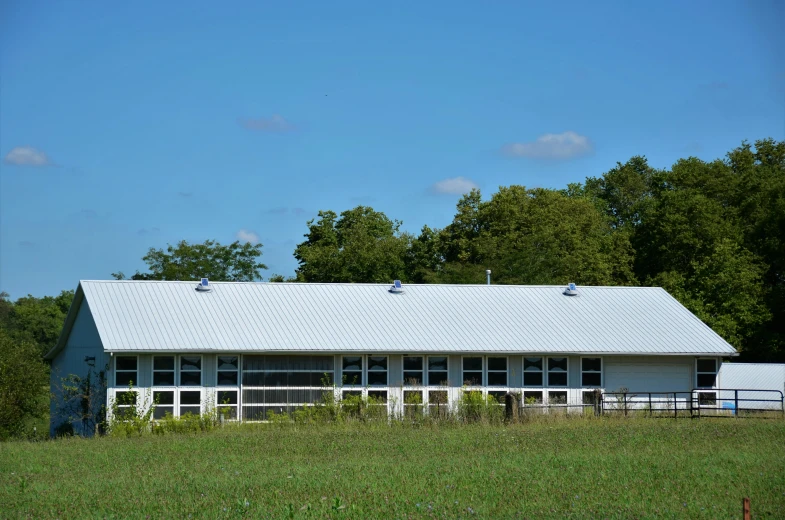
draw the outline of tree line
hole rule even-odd
[[[339,213],[326,209],[307,222],[308,231],[293,252],[298,264],[294,277],[270,276],[271,282],[390,282],[397,278],[406,283],[485,283],[485,269],[492,269],[495,284],[552,284],[661,286],[741,352],[744,361],[785,361],[785,143],[767,139],[743,143],[720,159],[708,162],[692,157],[679,160],[670,169],[653,169],[642,155],[630,158],[601,175],[557,189],[504,186],[485,200],[477,189],[459,198],[452,222],[441,229],[424,226],[418,234],[401,232],[401,222],[364,205]],[[19,385],[46,385],[46,368],[41,357],[56,344],[74,292],[66,290],[54,297],[23,297],[13,302],[0,293],[0,437],[9,432],[10,417],[44,414],[41,395],[25,400]],[[162,249],[151,248],[142,259],[148,268],[129,277],[136,280],[196,280],[257,281],[262,279],[262,245],[236,242],[226,245],[211,240],[194,244],[183,241]],[[125,280],[123,271],[111,275]]]

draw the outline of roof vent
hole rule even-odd
[[[404,292],[402,286],[401,281],[399,280],[394,280],[393,286],[389,289],[389,292],[392,293],[396,294],[400,294]]]
[[[199,285],[197,285],[196,290],[202,292],[206,292],[211,291],[211,287],[210,287],[208,278],[201,278],[201,281]]]
[[[563,294],[570,296],[574,296],[578,295],[577,287],[575,283],[569,283]]]

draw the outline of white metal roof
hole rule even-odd
[[[404,294],[390,294],[390,284],[330,284],[210,282],[211,292],[195,291],[197,282],[115,281],[82,281],[76,295],[83,291],[106,351],[142,351],[197,352],[221,351],[396,352],[628,354],[735,355],[737,351],[661,288],[601,287],[578,287],[579,296],[566,296],[562,286],[451,285],[404,285]],[[66,329],[60,343],[68,338]],[[63,348],[59,344],[50,355]]]

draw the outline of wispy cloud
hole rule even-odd
[[[298,207],[294,207],[296,208],[292,208],[292,212],[294,215],[299,216],[306,214],[307,212],[304,208]]]
[[[178,196],[185,198],[189,198],[192,197],[193,193],[192,192],[188,192],[180,191],[179,193],[178,191]]]
[[[435,183],[430,188],[430,192],[436,194],[464,194],[469,192],[473,189],[477,189],[479,187],[476,183],[469,179],[461,176],[457,177],[445,179]]]
[[[288,213],[289,209],[286,207],[276,207],[265,211],[265,213],[269,214],[278,215],[284,215]]]
[[[53,166],[54,164],[47,155],[46,153],[31,146],[21,146],[11,149],[4,159],[5,163],[20,166],[29,166],[36,167]]]
[[[295,125],[288,121],[283,116],[275,114],[268,118],[264,117],[257,118],[239,119],[238,122],[245,129],[254,131],[278,133],[291,131],[295,129]]]
[[[567,131],[560,134],[544,134],[532,142],[510,143],[502,147],[502,152],[508,156],[544,159],[568,159],[588,154],[593,150],[592,142],[586,137],[572,131]]]
[[[28,249],[34,248],[36,245],[34,242],[26,240],[18,242],[18,244],[21,248]]]
[[[138,230],[137,233],[138,235],[143,236],[154,234],[156,234],[160,232],[160,228],[156,227],[152,227],[150,228],[143,228]]]
[[[259,243],[260,239],[257,233],[249,230],[242,229],[237,232],[236,237],[239,241],[243,242],[247,242],[253,244]]]

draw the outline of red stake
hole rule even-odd
[[[743,500],[743,519],[746,520],[751,520],[750,500],[748,497],[744,497]]]

